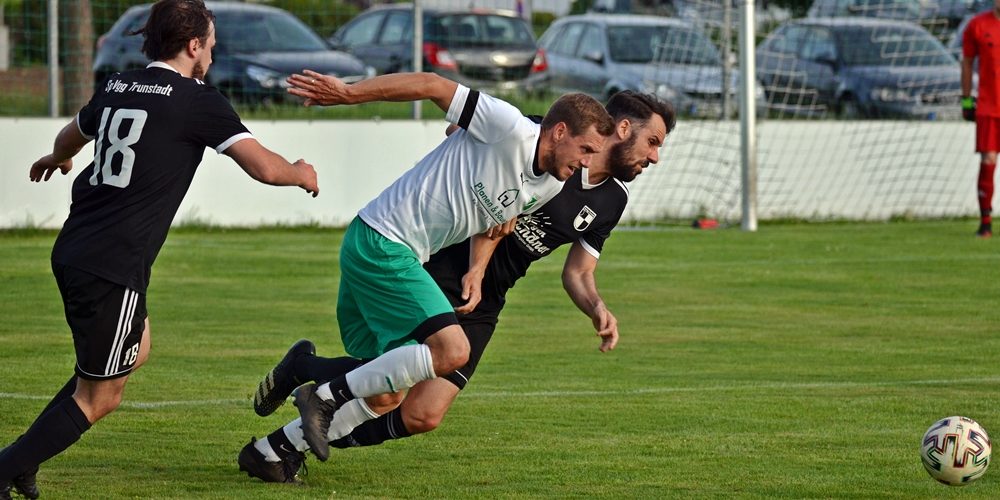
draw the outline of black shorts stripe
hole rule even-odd
[[[470,91],[466,99],[465,105],[457,125],[464,129],[468,129],[468,127],[474,114],[479,98],[479,91],[471,90]]]

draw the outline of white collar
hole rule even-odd
[[[161,61],[154,61],[149,63],[146,68],[156,67],[158,68],[167,69],[175,72],[176,73],[181,74],[178,70],[166,63]]]
[[[610,176],[610,175],[603,180],[595,184],[591,184],[589,181],[589,169],[583,166],[581,174],[582,188],[586,190],[592,189],[602,185]]]

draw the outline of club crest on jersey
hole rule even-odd
[[[585,205],[580,212],[575,218],[573,224],[574,228],[578,231],[583,231],[587,229],[591,223],[596,217],[596,213],[592,209]]]

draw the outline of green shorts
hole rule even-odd
[[[405,344],[424,341],[428,336],[447,326],[458,323],[453,308],[436,283],[422,266],[415,254],[405,245],[391,241],[356,217],[347,229],[342,243],[340,257],[340,282],[337,309],[338,321],[345,350],[351,356],[364,359],[374,358],[389,350]]]

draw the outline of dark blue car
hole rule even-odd
[[[834,116],[848,119],[867,118],[917,119],[921,120],[958,119],[960,111],[960,66],[939,41],[918,25],[908,22],[852,17],[804,19],[789,22],[772,33],[757,49],[757,78],[764,86],[768,107],[773,113],[783,116]]]
[[[375,75],[374,71],[352,55],[334,50],[299,19],[284,10],[268,6],[238,3],[205,2],[216,16],[216,45],[213,51],[213,63],[206,76],[206,81],[234,100],[251,103],[270,103],[287,99],[285,78],[293,72],[300,72],[305,68],[336,76],[350,83]],[[129,34],[145,24],[150,8],[149,4],[132,7],[125,12],[106,34],[99,38],[94,62],[95,86],[99,86],[110,74],[145,67],[149,61],[141,51],[143,36]]]

